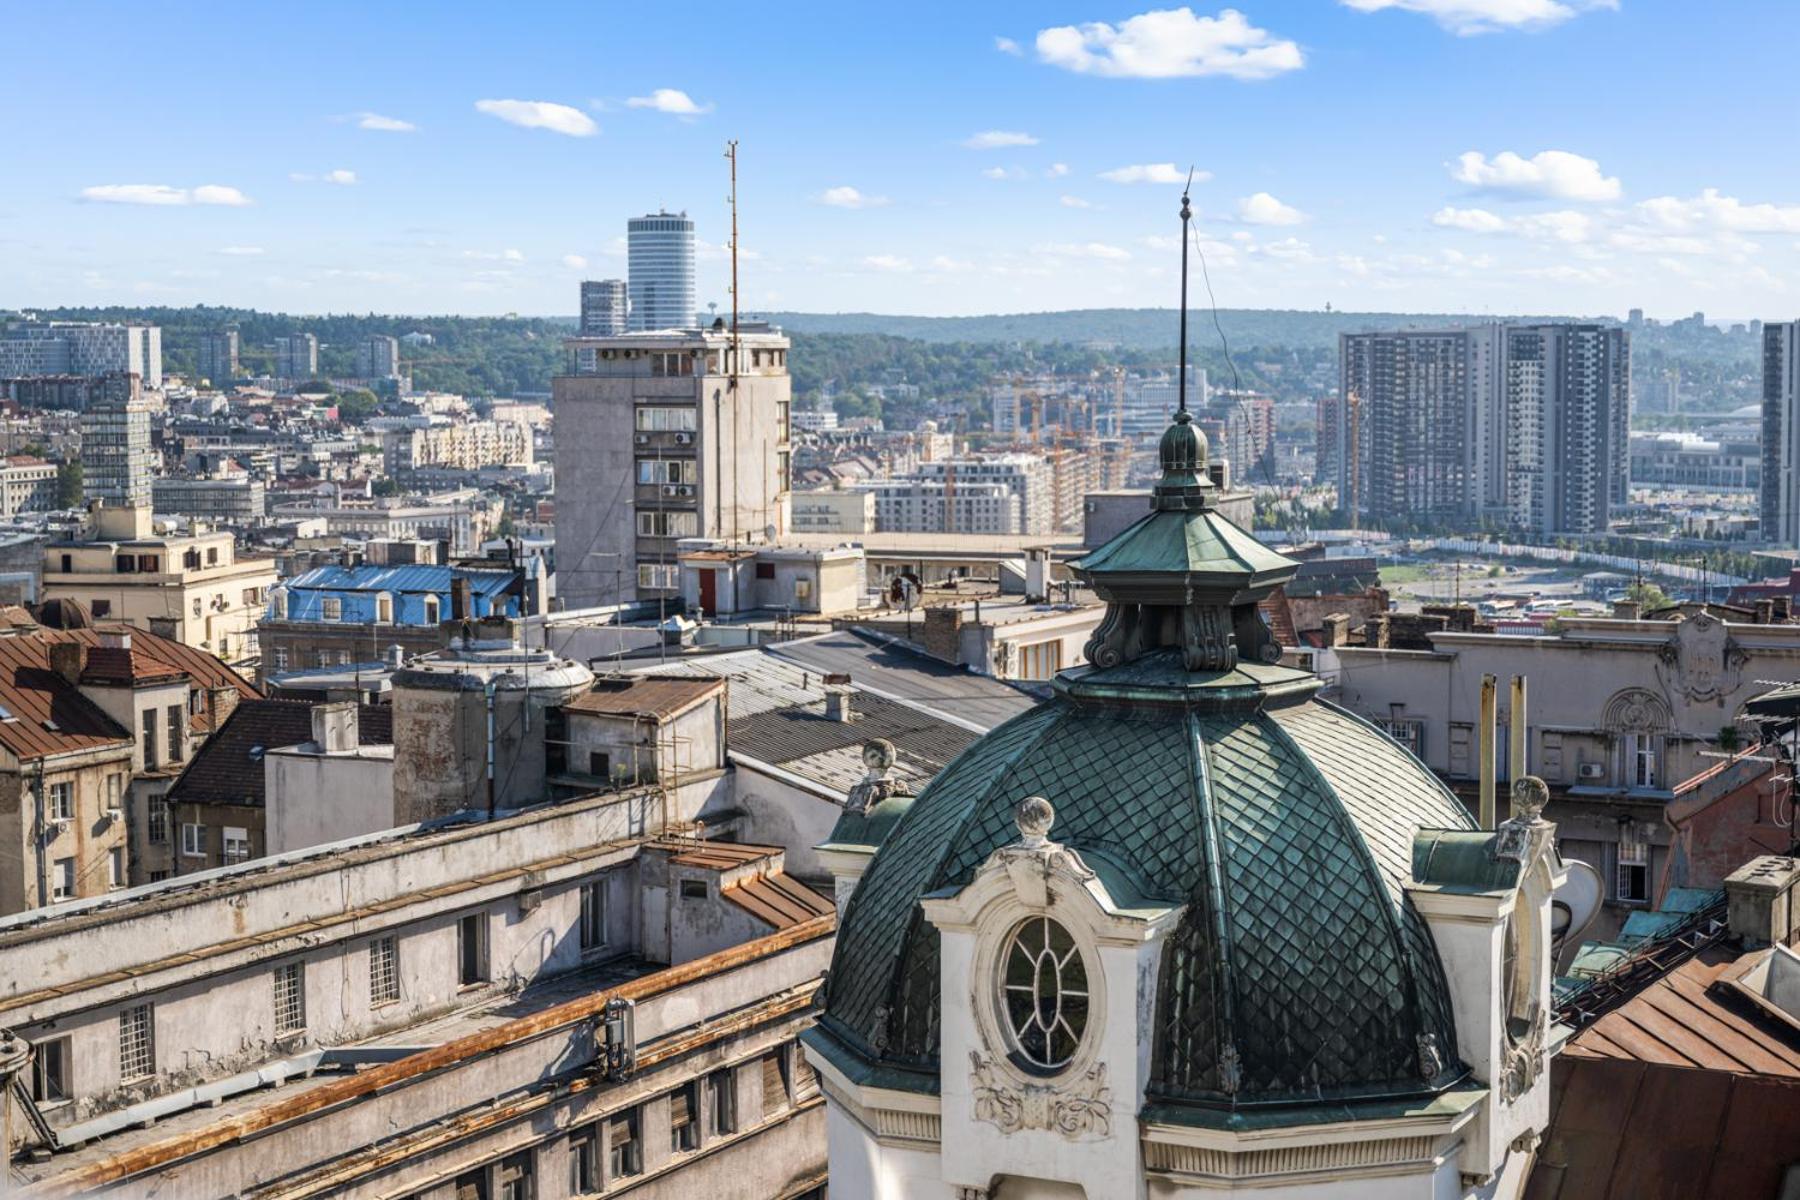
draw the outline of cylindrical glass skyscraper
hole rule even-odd
[[[684,214],[658,213],[628,220],[629,294],[630,301],[629,328],[632,332],[692,327],[696,319],[694,222]]]

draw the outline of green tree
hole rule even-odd
[[[79,459],[72,459],[59,465],[57,473],[57,502],[60,508],[81,508],[85,499],[83,468]]]
[[[373,481],[372,491],[375,496],[382,497],[390,497],[399,495],[401,490],[399,484],[391,478],[384,477]]]
[[[374,393],[365,389],[355,389],[339,394],[336,401],[340,421],[347,424],[359,424],[365,421],[377,411],[379,400]]]
[[[1633,584],[1627,589],[1627,598],[1639,604],[1641,612],[1647,613],[1668,606],[1671,602],[1669,597],[1659,585],[1649,581],[1641,581]]]

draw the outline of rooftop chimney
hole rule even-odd
[[[472,598],[472,585],[466,576],[457,576],[452,579],[451,588],[451,619],[460,621],[474,617]]]
[[[847,674],[828,674],[824,676],[825,692],[825,715],[830,720],[847,723],[856,719],[852,704],[851,676]]]
[[[1727,877],[1725,884],[1728,907],[1728,923],[1731,934],[1742,940],[1745,949],[1754,949],[1771,945],[1791,943],[1800,932],[1800,905],[1796,905],[1796,884],[1800,882],[1800,860],[1786,856],[1765,855],[1751,860]]]
[[[82,672],[84,657],[84,648],[81,643],[73,641],[56,641],[49,645],[49,660],[51,668],[68,683],[73,684],[77,683]]]
[[[1627,600],[1621,600],[1614,603],[1612,613],[1613,619],[1634,621],[1640,619],[1640,605],[1637,601]]]
[[[358,706],[355,702],[341,701],[315,705],[311,712],[312,740],[319,753],[353,752],[359,748]]]

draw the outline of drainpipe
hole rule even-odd
[[[48,870],[47,849],[48,834],[43,781],[44,776],[42,759],[37,760],[37,783],[34,789],[35,831],[34,841],[37,882],[38,907],[48,905],[51,901]]]
[[[490,676],[484,686],[486,713],[486,746],[485,763],[487,816],[490,821],[494,818],[496,810],[495,783],[496,728],[495,713],[495,693],[498,676]]]
[[[1528,727],[1526,718],[1527,684],[1525,675],[1513,675],[1511,681],[1509,751],[1509,779],[1511,787],[1516,788],[1527,772]],[[1512,815],[1509,794],[1509,817]]]
[[[1479,760],[1479,828],[1490,831],[1496,827],[1496,766],[1495,757],[1497,725],[1497,677],[1490,673],[1482,676],[1480,699]]]

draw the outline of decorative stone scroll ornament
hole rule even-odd
[[[1071,1140],[1110,1137],[1112,1092],[1106,1085],[1107,1068],[1102,1062],[1069,1080],[1053,1084],[1013,1085],[998,1072],[992,1059],[971,1050],[971,1080],[975,1119],[992,1124],[1008,1135],[1024,1130],[1052,1130]]]
[[[1666,687],[1671,685],[1691,702],[1722,702],[1740,685],[1742,669],[1749,661],[1749,656],[1730,635],[1726,623],[1706,612],[1698,612],[1679,623],[1673,636],[1659,651],[1658,673]]]
[[[1544,1015],[1540,1012],[1530,1026],[1526,1035],[1507,1048],[1501,1068],[1501,1093],[1504,1100],[1510,1104],[1530,1090],[1540,1077],[1546,1058],[1544,1051]]]
[[[1507,927],[1509,969],[1502,981],[1506,1035],[1499,1069],[1501,1098],[1509,1104],[1531,1090],[1545,1068],[1546,1011],[1539,1001],[1542,953],[1535,933],[1539,905],[1546,899],[1537,884],[1543,858],[1554,855],[1554,825],[1541,817],[1549,798],[1548,786],[1538,777],[1527,775],[1515,781],[1512,791],[1513,816],[1496,830],[1495,857],[1521,863],[1520,892]]]
[[[882,738],[875,738],[863,743],[862,758],[866,773],[850,790],[846,797],[845,811],[855,813],[864,812],[890,798],[910,796],[911,790],[904,781],[891,778],[897,758],[897,752],[892,742]]]

